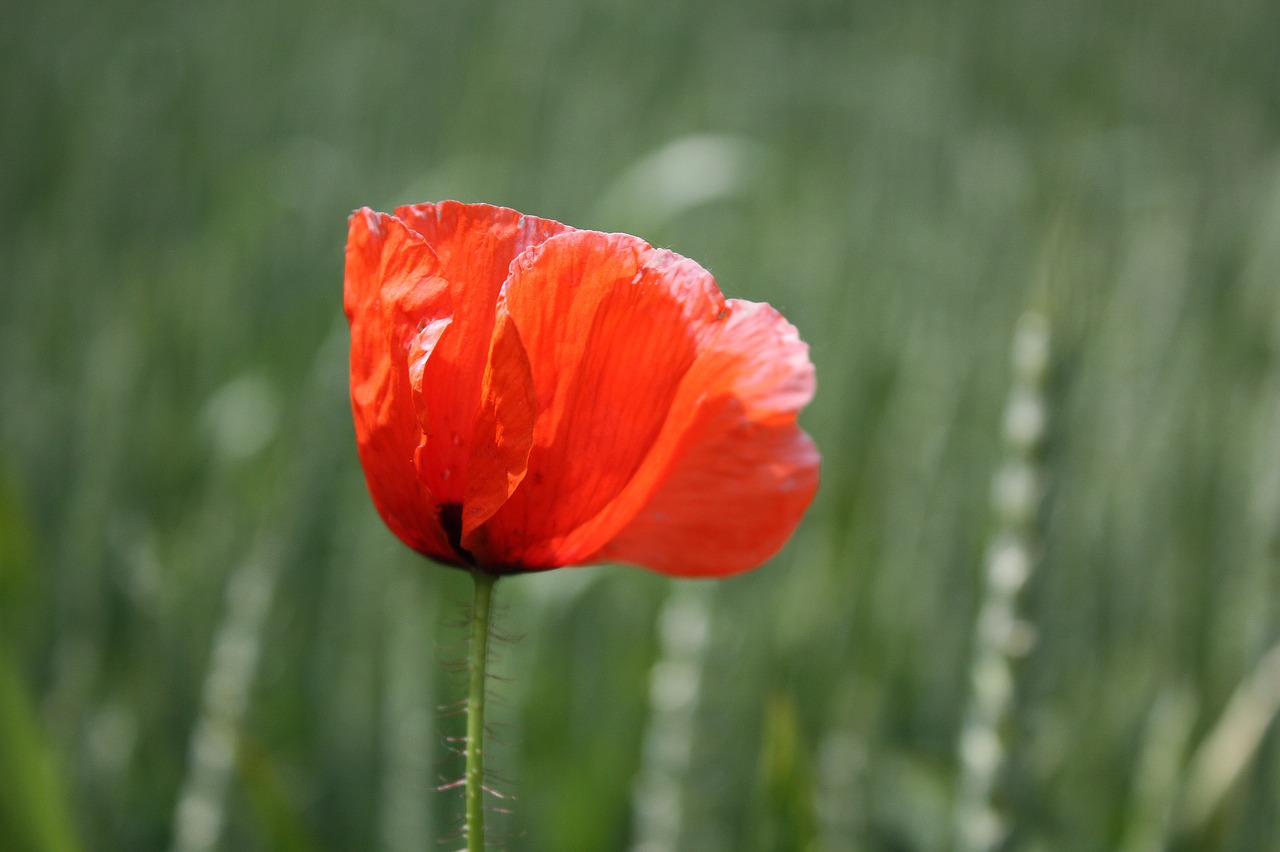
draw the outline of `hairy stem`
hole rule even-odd
[[[465,788],[465,815],[467,852],[482,852],[485,846],[484,833],[483,770],[484,752],[483,747],[485,725],[484,716],[492,591],[498,576],[473,569],[474,598],[469,651],[469,675],[470,679],[467,712]]]

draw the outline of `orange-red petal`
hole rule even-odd
[[[738,400],[723,399],[702,408],[681,445],[670,474],[630,523],[588,561],[626,562],[676,576],[724,576],[752,569],[776,554],[790,537],[818,485],[818,454],[809,436],[792,425],[754,422],[746,418]]]
[[[486,361],[492,341],[499,294],[513,259],[527,248],[539,244],[552,235],[572,229],[557,222],[523,215],[511,209],[484,204],[440,203],[399,207],[395,216],[427,242],[438,257],[442,276],[449,282],[453,321],[443,328],[430,357],[413,377],[417,410],[425,437],[417,462],[425,484],[440,503],[463,503],[468,488],[473,424],[480,412]]]
[[[755,567],[776,553],[788,539],[817,489],[819,457],[814,444],[795,422],[796,414],[813,397],[814,375],[807,348],[790,324],[768,305],[729,300],[723,322],[686,375],[662,433],[636,477],[611,505],[565,543],[566,554],[575,562],[618,561],[642,565],[665,573],[688,576],[727,575]]]
[[[482,385],[480,408],[472,435],[472,453],[468,463],[468,477],[462,515],[462,530],[464,535],[486,521],[502,507],[524,478],[531,449],[537,412],[535,387],[530,364],[518,331],[510,316],[502,312],[499,318]]]
[[[478,513],[464,526],[463,541],[482,564],[532,569],[568,564],[560,541],[612,502],[640,468],[658,436],[683,379],[725,306],[711,275],[694,263],[625,235],[578,231],[555,236],[521,256],[514,266],[500,310],[516,327],[530,366],[537,411],[525,475],[508,499],[486,520]]]
[[[421,483],[413,460],[422,436],[415,413],[410,382],[411,361],[420,370],[451,313],[448,286],[439,276],[439,261],[426,243],[394,218],[364,208],[351,215],[345,265],[344,306],[351,328],[350,376],[352,405],[358,450],[374,505],[390,529],[415,550],[446,561],[458,561],[439,522],[439,504]]]

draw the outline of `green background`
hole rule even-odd
[[[679,583],[630,567],[574,569],[501,581],[494,767],[504,799],[493,846],[535,850],[621,849],[679,817],[676,849],[949,850],[966,815],[960,745],[975,680],[989,542],[1013,533],[1037,558],[1016,606],[1027,640],[1011,664],[989,799],[1014,850],[1267,849],[1280,838],[1280,656],[1280,514],[1280,6],[1272,1],[704,2],[51,2],[6,5],[0,40],[0,849],[168,849],[185,789],[218,824],[222,849],[429,849],[456,830],[461,796],[432,789],[461,775],[444,738],[456,735],[468,578],[414,558],[381,525],[366,494],[350,428],[340,281],[348,212],[449,197],[498,203],[581,227],[629,231],[702,262],[729,295],[773,302],[810,342],[820,389],[802,419],[824,454],[822,490],[787,550],[760,571],[716,583]],[[1002,436],[1005,405],[1021,391],[1044,406],[1045,439],[1018,447]],[[1048,369],[1023,381],[1009,365],[1019,321],[1048,327]],[[999,469],[1020,460],[1037,475],[1020,521],[990,497]]]

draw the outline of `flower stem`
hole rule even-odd
[[[498,576],[473,569],[474,595],[469,654],[469,675],[470,679],[467,712],[467,726],[465,756],[465,821],[468,852],[482,852],[485,845],[484,838],[483,765],[484,715],[492,591]]]

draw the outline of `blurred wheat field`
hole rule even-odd
[[[341,286],[345,217],[353,209],[452,197],[498,203],[586,228],[629,231],[703,262],[729,295],[776,304],[811,343],[820,391],[802,420],[824,453],[823,488],[793,542],[764,569],[722,582],[679,583],[623,566],[572,569],[500,582],[495,767],[504,799],[493,847],[526,850],[1264,850],[1280,839],[1280,229],[1280,5],[1264,2],[729,3],[177,3],[56,1],[6,9],[0,40],[0,849],[425,849],[457,832],[461,797],[434,788],[461,776],[446,739],[458,735],[468,578],[409,554],[380,523],[366,495],[350,428]]]

